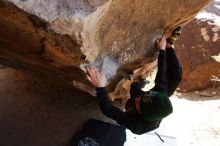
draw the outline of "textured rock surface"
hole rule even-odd
[[[183,75],[183,80],[180,86],[180,91],[188,91],[198,89],[204,89],[210,87],[216,87],[220,85],[220,44],[220,2],[216,0],[213,4],[208,7],[202,12],[191,22],[184,27],[182,36],[177,45],[178,54],[183,65],[184,74]]]
[[[156,1],[146,0],[131,0],[125,1],[121,0],[107,1],[103,0],[89,1],[66,1],[60,0],[54,1],[10,0],[24,10],[37,15],[50,22],[49,24],[32,15],[23,12],[5,1],[0,1],[0,17],[1,31],[0,40],[1,44],[0,53],[0,59],[3,64],[14,67],[33,71],[38,74],[51,76],[66,81],[70,81],[74,80],[75,86],[80,86],[87,90],[86,82],[81,69],[85,64],[90,63],[98,67],[104,71],[110,81],[109,90],[113,91],[119,81],[122,86],[129,73],[136,77],[143,76],[154,66],[152,63],[155,58],[155,51],[153,47],[155,41],[165,30],[172,29],[179,25],[186,23],[194,17],[197,13],[200,10],[212,0],[197,0],[191,1],[169,0],[169,2],[165,0]],[[145,68],[148,63],[151,64],[147,69]]]
[[[1,25],[0,34],[0,60],[1,64],[4,64],[15,68],[20,69],[43,76],[52,78],[53,79],[57,79],[64,82],[69,80],[78,79],[79,82],[83,78],[79,78],[82,72],[78,67],[84,61],[84,56],[80,50],[80,45],[73,39],[70,36],[58,34],[48,29],[48,23],[42,20],[37,17],[23,12],[19,9],[9,3],[4,2],[0,1],[0,27]]]

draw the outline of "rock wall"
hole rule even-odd
[[[24,12],[19,9],[15,6],[8,2],[0,1],[0,27],[1,25],[0,34],[0,62],[5,65],[19,69],[42,76],[43,77],[65,81],[76,79],[82,80],[79,75],[83,73],[78,67],[81,63],[85,63],[87,61],[84,61],[85,57],[80,50],[81,44],[77,42],[69,36],[56,33],[48,28],[48,23],[45,21],[33,15]]]
[[[181,61],[183,65],[183,80],[180,86],[180,91],[186,92],[191,91],[197,89],[204,89],[210,87],[214,87],[220,86],[220,1],[216,1],[204,10],[191,22],[184,27],[182,36],[178,42],[177,47],[177,51]]]
[[[125,1],[121,0],[93,0],[68,1],[58,0],[54,1],[50,0],[44,1],[24,0],[9,0],[29,13],[24,12],[7,1],[0,1],[0,22],[1,26],[0,39],[1,44],[0,53],[0,62],[5,65],[31,71],[42,76],[48,76],[60,80],[69,82],[73,81],[74,85],[83,90],[88,91],[88,83],[85,78],[83,71],[83,67],[89,64],[96,66],[105,73],[109,82],[108,90],[114,91],[116,86],[122,88],[116,83],[131,82],[127,80],[129,75],[133,75],[135,79],[145,76],[155,65],[155,51],[153,47],[156,39],[163,34],[164,31],[171,30],[190,21],[201,9],[208,4],[212,0],[196,0],[192,1],[170,0],[169,1],[163,0],[156,1],[146,0],[129,0]],[[40,18],[42,18],[49,22],[46,22]],[[31,14],[39,16],[37,17]]]

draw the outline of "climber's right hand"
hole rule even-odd
[[[86,69],[88,76],[87,74],[87,79],[97,88],[101,87],[105,87],[106,85],[106,79],[104,73],[99,71],[94,67],[90,66],[89,65]]]

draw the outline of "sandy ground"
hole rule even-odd
[[[161,126],[164,126],[166,130],[165,134],[173,136],[177,138],[178,146],[220,146],[220,109],[220,98],[219,94],[213,97],[201,97],[194,93],[184,94],[180,96],[175,95],[170,98],[174,106],[174,113],[170,116],[164,120]]]
[[[63,86],[64,85],[56,85],[18,71],[0,66],[0,146],[68,146],[71,139],[74,134],[82,125],[86,121],[91,118],[101,119],[105,121],[112,122],[101,113],[97,103],[97,99],[86,94]],[[189,94],[184,94],[176,93],[171,99],[174,106],[174,113],[163,121],[159,130],[160,134],[166,134],[176,137],[178,142],[178,146],[220,146],[220,101],[219,88],[214,91],[218,94],[212,97],[204,97],[200,96],[194,92]],[[212,88],[206,91],[206,93],[213,93]]]
[[[73,135],[80,127],[80,126],[90,118],[94,118],[107,120],[99,110],[97,99],[86,94],[73,89],[53,84],[48,82],[15,70],[6,68],[2,68],[0,71],[0,138],[0,146],[61,146],[68,145]]]

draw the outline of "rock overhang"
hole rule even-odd
[[[114,91],[117,84],[126,81],[128,76],[132,74],[135,78],[144,77],[151,69],[155,67],[155,56],[154,43],[156,39],[162,35],[164,31],[174,29],[176,26],[183,25],[191,20],[202,8],[208,4],[211,0],[180,1],[172,0],[168,2],[163,0],[158,1],[142,0],[144,1],[133,0],[125,1],[119,0],[73,1],[63,1],[61,0],[53,2],[49,1],[35,1],[29,0],[25,1],[15,0],[9,0],[28,12],[39,16],[48,21],[46,22],[45,34],[41,33],[41,43],[45,48],[44,59],[50,64],[47,64],[51,70],[50,74],[57,72],[59,77],[69,81],[73,80],[80,84],[85,85],[88,83],[85,78],[81,69],[84,65],[91,64],[97,66],[107,75],[109,82],[109,90]],[[48,34],[49,32],[49,37],[42,37]],[[38,23],[37,20],[32,24]],[[42,70],[46,70],[45,66]],[[40,45],[35,47],[40,48]]]

